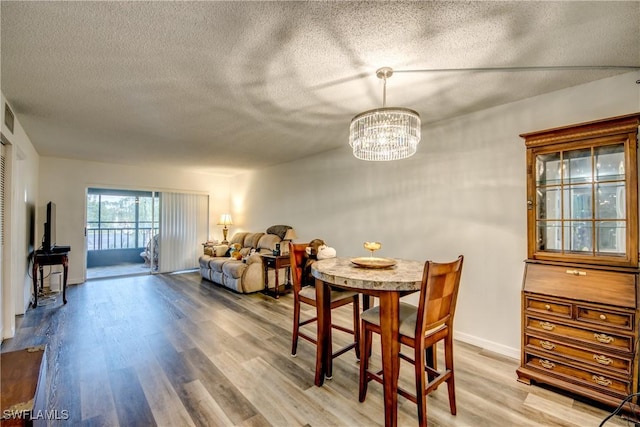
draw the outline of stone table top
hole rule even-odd
[[[419,291],[421,284],[424,266],[424,262],[396,259],[396,265],[389,268],[367,268],[359,267],[352,263],[350,258],[331,258],[317,261],[311,265],[312,274],[316,279],[345,288],[356,290],[389,291]]]

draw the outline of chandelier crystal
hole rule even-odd
[[[383,99],[383,107],[363,112],[355,116],[351,121],[349,143],[353,149],[353,153],[356,158],[369,161],[385,161],[398,160],[410,157],[415,153],[421,137],[421,123],[419,114],[415,111],[410,109],[397,107],[386,107],[386,79],[392,75],[393,69],[386,67],[377,70],[377,76],[384,80]]]

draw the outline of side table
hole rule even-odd
[[[39,250],[37,250],[34,255],[32,270],[33,289],[34,295],[32,305],[34,308],[38,306],[38,293],[43,287],[44,276],[43,271],[43,266],[63,265],[63,273],[62,296],[63,304],[67,304],[66,293],[68,270],[68,252],[56,253],[50,253]],[[40,277],[40,285],[38,288],[38,272]]]
[[[275,269],[275,282],[274,297],[279,299],[279,290],[280,286],[279,281],[279,270],[283,268],[287,268],[287,281],[285,285],[285,289],[291,286],[290,279],[290,259],[289,255],[281,255],[261,254],[264,270],[264,281],[265,287],[264,292],[268,294],[270,293],[268,282],[268,273],[269,269]]]

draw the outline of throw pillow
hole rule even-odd
[[[218,257],[222,257],[226,255],[229,249],[229,246],[227,245],[217,245],[213,247],[214,252],[214,256]]]

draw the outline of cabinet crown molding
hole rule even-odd
[[[636,133],[640,124],[640,112],[632,114],[571,125],[538,131],[520,134],[519,136],[525,139],[525,144],[527,148],[593,138],[630,133]]]

